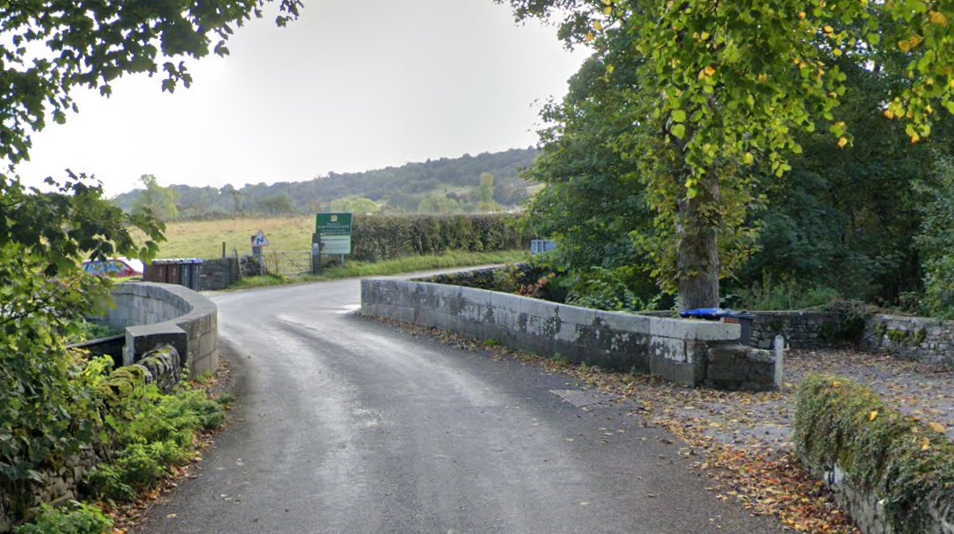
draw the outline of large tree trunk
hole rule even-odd
[[[677,233],[679,238],[677,254],[678,290],[683,310],[719,307],[719,282],[720,266],[718,250],[718,236],[717,223],[718,203],[720,195],[719,182],[714,173],[709,172],[698,185],[698,193],[695,198],[681,200],[679,207]]]

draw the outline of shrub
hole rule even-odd
[[[627,285],[621,274],[620,269],[612,270],[599,267],[594,267],[589,270],[571,275],[568,282],[569,287],[566,302],[572,305],[608,311],[641,311],[647,307]]]
[[[951,490],[954,486],[954,444],[932,424],[924,425],[888,407],[873,390],[839,377],[812,375],[800,385],[796,401],[794,439],[800,458],[816,473],[830,471],[837,465],[855,488],[874,494],[883,504],[891,529],[899,534],[933,532],[932,508],[948,515],[944,519],[950,522],[954,511],[951,506]]]
[[[954,254],[944,256],[928,263],[926,267],[925,290],[922,304],[924,311],[933,316],[940,319],[950,320],[954,319]]]
[[[922,267],[925,273],[922,307],[927,314],[943,319],[954,319],[954,195],[954,161],[949,157],[937,159],[936,168],[938,179],[936,183],[919,185],[922,189],[928,192],[933,200],[920,208],[923,216],[922,226],[916,241],[922,260]]]
[[[439,255],[451,251],[481,252],[529,248],[529,238],[527,234],[514,228],[518,216],[494,214],[490,215],[429,215],[407,216],[358,216],[354,218],[352,233],[353,251],[352,258],[356,261],[380,261],[419,255]]]
[[[225,420],[224,404],[208,398],[204,390],[181,386],[171,395],[162,395],[155,384],[146,385],[136,384],[136,374],[118,380],[127,388],[112,406],[104,419],[113,433],[113,445],[120,448],[111,461],[98,466],[86,479],[86,490],[93,495],[119,502],[131,501],[140,492],[151,488],[170,473],[170,467],[183,464],[193,457],[193,444],[196,432],[218,428]]]
[[[57,509],[43,504],[40,514],[34,522],[18,527],[14,530],[14,534],[106,534],[114,523],[99,508],[74,502],[70,507]]]
[[[108,464],[101,464],[87,474],[84,480],[84,486],[86,493],[101,499],[117,502],[128,502],[134,500],[136,496],[135,490],[123,481],[123,475],[114,465]]]
[[[748,288],[737,289],[732,296],[726,298],[727,304],[745,309],[766,311],[771,310],[791,310],[815,308],[826,306],[840,300],[841,297],[837,290],[825,287],[805,285],[795,281],[774,281],[770,276],[766,276],[761,284],[757,282]]]

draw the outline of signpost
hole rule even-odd
[[[320,269],[321,254],[329,254],[340,255],[342,266],[345,261],[345,256],[352,253],[351,235],[352,231],[352,213],[318,213],[316,219],[316,232],[313,238],[313,270],[316,274]]]
[[[255,236],[251,236],[251,243],[253,255],[256,259],[259,267],[259,274],[264,276],[264,267],[262,253],[263,247],[270,245],[262,230],[259,230]]]

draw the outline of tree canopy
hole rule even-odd
[[[109,96],[112,81],[128,73],[163,74],[162,89],[168,91],[192,83],[182,57],[200,58],[210,53],[227,54],[226,41],[233,29],[261,11],[270,0],[228,0],[209,2],[197,0],[22,0],[0,3],[0,127],[0,160],[7,162],[8,174],[0,173],[0,488],[15,503],[28,504],[35,485],[44,483],[41,470],[65,466],[66,460],[94,441],[95,419],[99,416],[92,389],[98,366],[89,367],[64,347],[64,336],[108,295],[109,283],[81,272],[79,262],[87,255],[137,254],[148,259],[157,251],[155,241],[162,237],[163,224],[147,213],[128,214],[104,200],[102,188],[85,175],[67,171],[66,180],[46,179],[51,192],[25,187],[15,175],[16,164],[29,158],[31,134],[44,128],[49,120],[63,123],[69,110],[76,110],[71,91],[83,85]],[[298,15],[301,1],[279,0],[279,26]],[[138,225],[148,238],[139,246],[128,231]]]
[[[14,164],[29,157],[30,134],[45,127],[48,117],[59,123],[65,122],[67,111],[76,109],[70,91],[77,86],[93,88],[108,96],[114,80],[126,74],[142,73],[163,75],[162,89],[171,92],[180,84],[188,88],[192,80],[182,57],[201,58],[211,53],[228,55],[227,40],[235,28],[254,16],[262,16],[262,8],[273,0],[239,0],[212,2],[181,0],[115,2],[96,0],[21,0],[7,3],[0,12],[0,31],[6,44],[0,50],[0,157]],[[301,0],[274,0],[280,4],[277,23],[281,26],[298,16]]]
[[[614,142],[614,150],[637,166],[660,230],[670,231],[669,245],[658,248],[660,265],[672,258],[671,280],[677,285],[685,307],[718,306],[721,267],[717,237],[746,220],[738,210],[757,200],[760,173],[779,178],[791,169],[790,158],[804,151],[798,134],[825,127],[834,146],[846,148],[854,138],[840,108],[847,88],[847,69],[857,67],[894,74],[898,83],[891,87],[881,110],[884,119],[903,121],[908,139],[915,144],[929,136],[942,108],[954,112],[954,31],[948,21],[954,14],[951,7],[921,0],[839,2],[782,0],[725,2],[697,0],[651,2],[602,0],[511,0],[517,17],[560,17],[561,34],[570,46],[586,42],[600,52],[624,42],[638,82],[625,90],[619,111],[633,128]],[[603,75],[611,79],[622,65],[608,62]]]

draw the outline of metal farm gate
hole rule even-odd
[[[279,252],[265,252],[262,256],[263,265],[265,274],[279,274],[285,276],[296,276],[312,273],[312,255],[310,251],[300,252]]]

